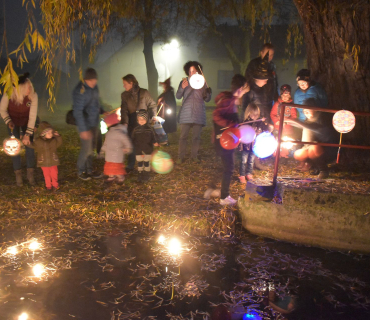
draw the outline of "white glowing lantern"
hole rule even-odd
[[[4,139],[3,144],[3,149],[6,154],[10,156],[17,156],[20,152],[21,148],[21,144],[22,145],[20,140],[14,137],[16,136],[12,135],[11,137]]]
[[[257,136],[255,140],[255,143],[253,147],[253,151],[256,156],[260,158],[265,158],[271,156],[275,151],[277,147],[277,142],[274,136],[269,132],[263,132]]]
[[[190,85],[193,89],[199,89],[203,88],[204,84],[205,84],[205,80],[203,76],[197,73],[191,76],[189,81]]]
[[[351,131],[355,126],[356,121],[353,113],[349,111],[345,110],[341,110],[339,111],[338,111],[334,114],[332,122],[335,129],[340,133],[347,133]]]
[[[40,249],[41,248],[41,244],[36,240],[35,240],[30,243],[28,248],[32,251],[35,251]]]
[[[101,120],[100,125],[101,134],[106,134],[108,131],[108,127],[106,123],[105,124],[104,120]]]
[[[159,244],[164,244],[165,240],[165,239],[164,235],[160,235],[157,241]]]
[[[45,271],[45,267],[41,264],[35,264],[37,265],[33,266],[32,270],[35,276],[37,277],[41,277],[42,275]]]
[[[176,238],[172,238],[168,243],[168,252],[172,255],[180,255],[182,249],[180,241]]]
[[[16,255],[18,252],[18,250],[16,246],[11,246],[13,247],[9,247],[7,250],[7,254]]]
[[[27,313],[23,312],[25,313],[21,313],[23,314],[19,315],[18,320],[28,320],[28,318],[29,318]]]
[[[168,114],[172,114],[172,110],[171,109],[167,109],[166,112]]]

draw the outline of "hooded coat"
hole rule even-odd
[[[123,163],[125,154],[124,149],[128,149],[130,154],[132,151],[132,145],[127,133],[127,130],[125,126],[121,124],[117,124],[117,125],[110,127],[107,133],[106,132],[106,137],[103,145],[101,151],[105,153],[105,161],[115,163]]]

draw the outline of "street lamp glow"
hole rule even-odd
[[[37,277],[41,277],[42,275],[45,271],[45,267],[41,264],[36,264],[32,269],[35,276]]]
[[[35,251],[40,249],[41,248],[41,244],[36,240],[32,241],[29,245],[29,248],[31,251]]]
[[[168,246],[168,250],[171,255],[178,255],[180,254],[182,250],[180,241],[178,239],[174,238],[173,238],[169,241]]]
[[[24,314],[23,312],[20,316],[19,314],[18,320],[27,320],[28,318],[28,314],[24,312]]]
[[[13,247],[9,247],[7,250],[7,254],[9,254],[16,255],[18,252],[18,250],[16,246],[11,246]]]
[[[175,39],[173,39],[170,43],[170,47],[174,49],[178,49],[179,47],[179,42]]]

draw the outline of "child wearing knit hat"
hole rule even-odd
[[[39,137],[32,143],[30,147],[35,149],[37,153],[37,166],[41,168],[43,172],[45,183],[46,189],[50,191],[54,188],[55,190],[59,190],[58,177],[58,165],[60,164],[59,159],[57,153],[57,148],[61,146],[62,142],[62,139],[58,132],[56,132],[48,122],[42,121],[39,126]]]
[[[137,114],[137,120],[138,124],[133,131],[131,136],[135,152],[138,165],[139,179],[138,177],[139,182],[147,181],[149,179],[150,165],[151,155],[154,149],[153,146],[159,146],[158,138],[154,130],[148,123],[148,112],[144,109],[140,109]]]

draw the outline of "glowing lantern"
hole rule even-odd
[[[33,272],[36,277],[41,277],[42,275],[45,271],[45,267],[41,264],[36,264],[32,269]]]
[[[253,151],[256,156],[260,158],[265,158],[271,156],[275,151],[277,147],[277,142],[274,136],[269,132],[263,132],[257,136],[255,140],[255,143],[253,147]]]
[[[105,120],[101,120],[100,124],[100,128],[101,134],[106,134],[108,131],[108,127],[104,121]]]
[[[10,156],[16,156],[20,153],[22,142],[13,135],[11,135],[11,137],[4,139],[3,144],[3,149],[6,154]]]
[[[241,138],[241,134],[238,128],[228,128],[230,129],[226,129],[221,135],[220,139],[220,143],[223,148],[227,150],[231,150],[236,148],[237,147],[239,143]]]
[[[338,111],[334,114],[332,122],[334,127],[338,132],[343,133],[347,133],[351,131],[355,126],[355,122],[356,122],[354,114],[352,112],[345,110],[341,110],[339,111]]]
[[[172,171],[174,165],[173,161],[168,153],[161,151],[155,151],[153,154],[151,162],[153,170],[157,173],[162,174],[166,174]]]
[[[255,130],[249,125],[243,125],[239,127],[240,135],[241,135],[240,142],[246,144],[248,144],[254,141],[256,134]]]
[[[171,113],[172,115],[172,110],[170,109],[168,109],[167,108],[166,113],[170,115]]]
[[[191,76],[189,81],[190,85],[193,89],[199,89],[203,88],[204,84],[205,84],[205,80],[203,76],[197,73]]]

